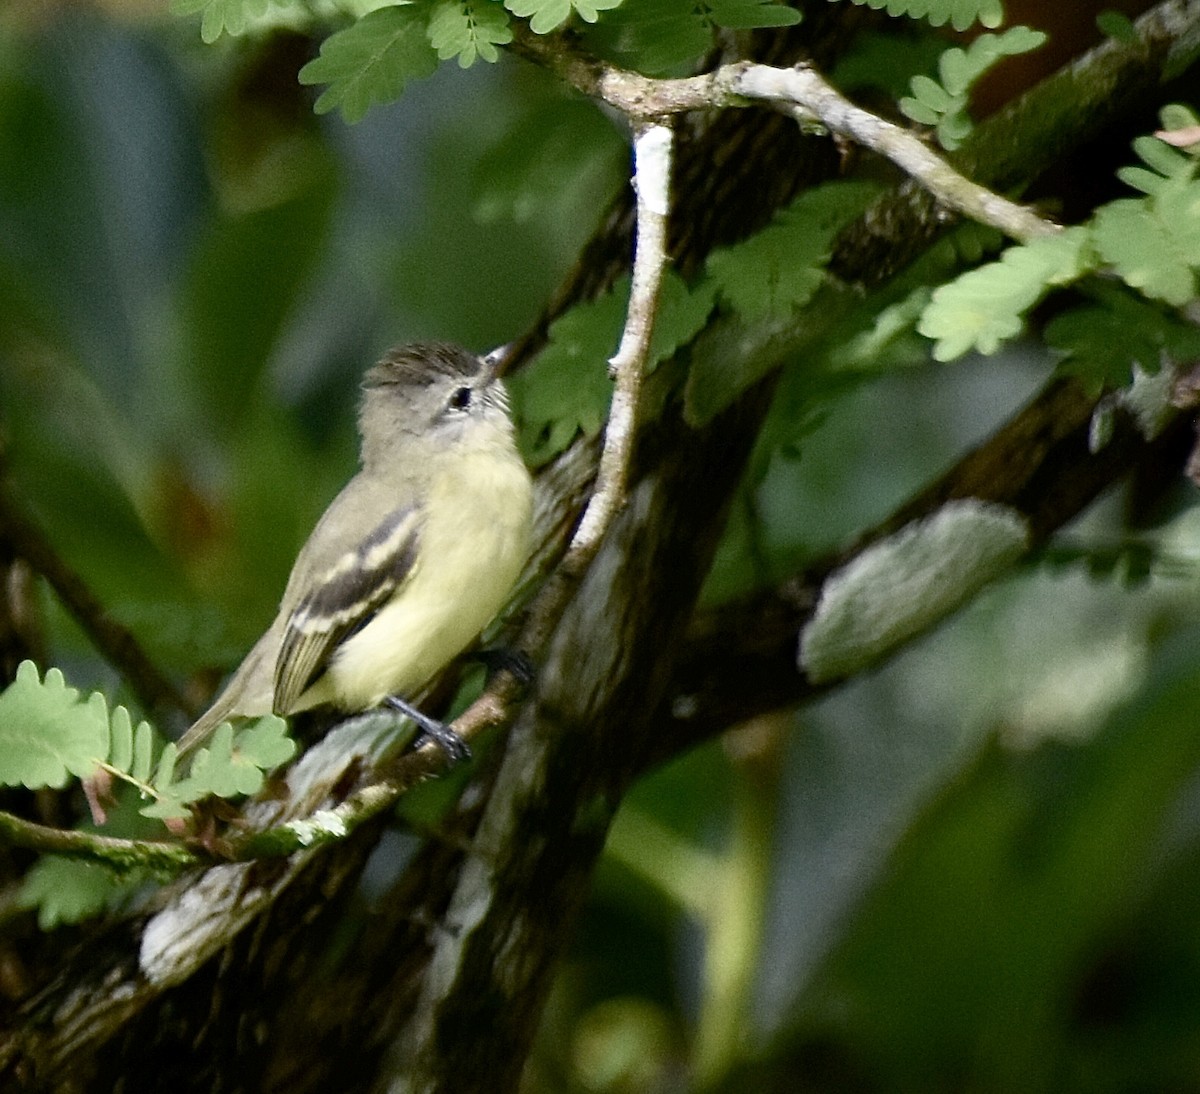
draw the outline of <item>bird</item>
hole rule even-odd
[[[328,506],[296,558],[274,619],[212,704],[177,741],[177,758],[201,746],[224,721],[274,714],[285,717],[320,708],[346,716],[388,706],[410,717],[455,760],[469,754],[464,741],[410,704],[411,697],[467,648],[507,602],[530,552],[533,483],[517,447],[507,392],[496,372],[496,355],[481,358],[449,342],[420,342],[394,347],[364,374],[358,420],[361,445],[360,469]]]

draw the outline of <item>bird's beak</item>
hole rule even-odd
[[[491,350],[480,358],[487,371],[487,377],[488,383],[506,370],[508,356],[513,344],[506,343]]]

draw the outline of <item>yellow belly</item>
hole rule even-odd
[[[376,707],[387,695],[410,696],[467,647],[504,606],[528,556],[532,494],[528,473],[514,453],[488,452],[455,457],[452,470],[436,477],[420,536],[416,566],[397,594],[363,629],[342,644],[323,677],[301,700],[299,708],[326,701],[350,712]]]

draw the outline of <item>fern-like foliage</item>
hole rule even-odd
[[[134,726],[128,711],[119,705],[111,710],[98,692],[84,699],[53,667],[41,679],[35,665],[27,661],[20,664],[14,682],[0,693],[0,785],[37,789],[65,787],[71,778],[90,779],[105,771],[137,790],[119,799],[104,828],[105,835],[146,836],[147,817],[185,817],[187,803],[212,795],[231,796],[231,792],[249,793],[261,787],[264,771],[290,758],[296,745],[283,735],[284,722],[274,717],[247,727],[227,749],[197,760],[188,779],[174,780],[175,744],[163,745],[145,720]],[[50,854],[38,860],[24,878],[16,899],[21,906],[37,910],[41,928],[80,921],[114,904],[151,878],[142,870],[117,871],[108,865]],[[148,797],[150,805],[137,809]]]
[[[1164,312],[1159,303],[1178,308],[1196,298],[1200,256],[1200,145],[1180,150],[1158,137],[1139,137],[1133,145],[1143,165],[1122,169],[1118,176],[1145,196],[1119,199],[1100,207],[1089,221],[1056,235],[1007,249],[998,260],[971,271],[936,289],[917,326],[920,333],[935,341],[934,358],[948,361],[972,350],[990,354],[1021,331],[1025,313],[1052,288],[1066,285],[1105,268],[1151,301],[1103,284],[1084,286],[1092,302],[1058,316],[1046,329],[1047,341],[1063,353],[1065,370],[1081,375],[1091,387],[1128,383],[1135,363],[1148,372],[1156,372],[1164,355],[1177,360],[1194,356],[1200,347],[1195,326]],[[1198,120],[1188,109],[1173,105],[1163,110],[1164,134],[1191,133]]]
[[[319,57],[304,66],[298,76],[303,84],[329,84],[316,101],[315,108],[318,113],[325,113],[339,107],[348,122],[360,121],[371,106],[397,99],[411,80],[428,76],[437,68],[438,55],[428,36],[429,5],[409,3],[381,8],[368,14],[345,29],[330,36],[322,45]]]
[[[974,127],[967,112],[970,87],[1001,58],[1028,52],[1041,46],[1048,39],[1044,33],[1024,26],[1015,26],[1000,34],[983,33],[965,48],[954,47],[941,54],[938,63],[940,82],[925,75],[916,75],[911,82],[912,95],[900,99],[899,107],[912,120],[935,128],[939,143],[949,151],[957,148]]]
[[[430,13],[427,30],[429,41],[440,60],[456,58],[461,68],[469,68],[478,58],[494,64],[499,58],[498,46],[509,44],[513,38],[506,9],[491,0],[439,0]]]
[[[801,21],[800,11],[774,0],[699,0],[693,3],[681,3],[676,0],[624,0],[620,7],[603,15],[588,36],[587,45],[603,56],[618,58],[625,65],[653,74],[693,61],[711,48],[716,31],[791,26]]]
[[[47,855],[39,859],[24,876],[17,897],[18,906],[29,909],[36,909],[39,928],[46,932],[58,926],[83,922],[115,906],[132,890],[144,883],[144,879],[123,878],[108,866],[55,855]]]
[[[708,260],[705,276],[690,286],[672,271],[664,277],[650,354],[651,364],[663,360],[696,337],[717,303],[751,321],[789,319],[797,308],[808,302],[822,283],[834,238],[840,229],[860,214],[879,189],[872,183],[842,181],[816,187],[797,198],[762,231],[740,243],[714,252]],[[571,309],[551,326],[548,344],[535,363],[512,378],[511,384],[518,411],[522,448],[530,462],[540,463],[563,450],[579,432],[594,436],[604,424],[612,387],[600,364],[614,353],[622,330],[630,280],[624,277],[605,295]],[[737,391],[727,388],[728,377],[705,374],[696,381],[703,389],[696,394],[707,405],[723,406]]]
[[[64,787],[71,777],[83,778],[95,773],[98,759],[108,755],[110,740],[108,710],[103,696],[95,694],[85,701],[81,699],[78,690],[67,686],[60,670],[50,669],[42,681],[33,663],[26,661],[19,666],[14,682],[0,694],[0,784],[35,789]]]
[[[705,265],[720,298],[744,318],[751,321],[789,316],[795,309],[806,304],[823,280],[833,241],[839,231],[859,215],[879,190],[873,184],[858,182],[828,183],[803,193],[772,220],[771,224],[744,242],[713,252]]]
[[[120,705],[111,710],[98,692],[83,700],[77,690],[67,686],[59,669],[49,669],[43,681],[31,661],[21,663],[13,683],[0,694],[0,785],[22,785],[31,789],[64,787],[71,777],[89,779],[104,771],[133,785],[152,802],[141,810],[143,815],[163,819],[186,816],[188,804],[210,796],[228,797],[254,793],[263,785],[264,773],[289,760],[296,750],[295,742],[286,736],[286,722],[273,716],[251,721],[236,733],[227,722],[217,731],[210,746],[197,752],[187,776],[176,779],[174,743],[163,744],[145,720],[135,727],[127,710]]]
[[[522,450],[532,464],[542,463],[567,447],[578,432],[591,437],[599,432],[606,418],[613,387],[602,364],[617,350],[630,289],[630,278],[624,277],[602,296],[572,308],[550,326],[548,344],[531,367],[522,370],[509,381],[517,409]],[[650,352],[650,363],[661,361],[695,336],[709,317],[714,304],[714,289],[706,283],[691,289],[674,271],[668,271],[663,281]]]
[[[98,692],[84,699],[78,690],[67,685],[60,670],[50,668],[42,679],[32,662],[20,664],[14,682],[0,693],[0,785],[61,788],[73,778],[93,779],[105,772],[120,788],[101,828],[90,822],[82,829],[128,839],[146,839],[162,833],[161,820],[186,817],[188,804],[211,796],[230,797],[259,791],[266,772],[292,757],[296,744],[286,736],[284,720],[272,716],[252,721],[236,733],[228,722],[217,731],[210,746],[198,751],[185,778],[175,777],[175,743],[164,743],[147,721],[135,724],[123,706],[111,708]],[[54,854],[41,857],[26,874],[15,899],[20,906],[36,910],[41,929],[80,921],[120,903],[157,877],[133,854],[125,866],[113,859],[100,862]]]
[[[504,0],[505,5],[514,15],[530,19],[530,29],[539,34],[549,33],[563,24],[575,13],[587,23],[596,23],[600,12],[617,8],[623,0]]]
[[[196,751],[187,777],[174,781],[175,746],[171,742],[164,747],[147,790],[156,800],[141,810],[142,815],[162,819],[181,818],[188,815],[187,805],[211,796],[230,798],[257,793],[263,786],[266,773],[290,759],[295,754],[296,744],[286,734],[286,722],[273,715],[251,721],[236,731],[230,723],[223,723],[214,734],[208,747]]]
[[[1126,167],[1117,173],[1123,181],[1147,195],[1139,199],[1120,199],[1100,208],[1094,220],[1094,240],[1099,254],[1127,283],[1150,296],[1177,307],[1194,299],[1197,293],[1196,271],[1200,264],[1200,181],[1195,177],[1200,159],[1200,150],[1179,151],[1157,137],[1136,138],[1133,148],[1145,166]]]
[[[1105,387],[1118,388],[1129,384],[1134,366],[1146,373],[1156,373],[1163,360],[1184,361],[1200,357],[1200,329],[1119,285],[1100,283],[1089,287],[1090,302],[1061,313],[1048,323],[1043,333],[1045,342],[1061,355],[1060,371],[1080,378],[1091,392],[1097,393]]]
[[[101,862],[73,855],[45,854],[40,857],[22,877],[15,900],[19,906],[36,911],[40,929],[48,930],[60,925],[77,923],[120,906],[152,884],[170,879],[174,873],[159,873],[149,867],[135,865],[134,855],[124,866],[112,857]],[[88,821],[79,827],[82,832],[135,841],[161,839],[162,829],[160,822],[146,818],[139,813],[142,798],[130,786],[116,791],[115,801],[107,806],[103,826]]]
[[[956,30],[965,31],[978,21],[983,27],[994,28],[1000,26],[1005,19],[1001,0],[852,0],[856,5],[869,7],[874,10],[886,10],[889,15],[925,20],[935,27],[950,23]]]
[[[1021,332],[1025,312],[1036,303],[1051,286],[1069,284],[1097,265],[1087,228],[1079,227],[1006,250],[998,261],[981,266],[936,289],[918,324],[918,332],[936,342],[932,356],[939,361],[953,360],[971,350],[991,355],[1005,342]]]
[[[213,43],[224,33],[236,36],[242,34],[253,20],[266,14],[270,0],[172,0],[171,9],[176,15],[189,16],[199,14],[201,18],[201,38],[206,43]]]

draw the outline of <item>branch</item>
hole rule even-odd
[[[946,206],[1022,241],[1059,231],[1058,225],[968,179],[929,147],[915,132],[903,128],[852,104],[806,64],[786,69],[748,62],[731,63],[705,75],[678,79],[652,79],[575,52],[560,41],[526,33],[517,39],[520,53],[545,63],[583,93],[597,97],[634,120],[716,108],[743,107],[757,103],[771,104],[807,126],[815,123],[829,131],[848,138],[892,161]]]
[[[732,86],[744,97],[770,102],[803,123],[817,121],[833,132],[849,138],[891,160],[944,205],[979,222],[995,227],[1010,237],[1023,242],[1061,230],[1059,226],[965,177],[934,151],[915,133],[855,106],[809,67],[801,66],[788,70],[753,65],[732,67],[741,69],[730,76]]]
[[[600,540],[617,509],[625,503],[642,380],[648,367],[652,336],[662,282],[667,263],[666,242],[669,209],[672,130],[664,124],[640,125],[634,143],[637,234],[626,322],[618,350],[608,365],[616,380],[595,489],[562,566],[571,574],[580,575],[598,551]]]
[[[1194,438],[1190,421],[1180,414],[1169,428],[1151,440],[1144,436],[1131,414],[1118,415],[1112,436],[1100,451],[1090,452],[1090,430],[1097,402],[1076,381],[1056,380],[935,482],[910,499],[845,550],[817,562],[775,588],[699,615],[693,623],[655,745],[651,765],[745,720],[802,703],[842,682],[847,676],[879,662],[905,641],[936,626],[959,605],[953,600],[943,601],[937,614],[929,614],[919,598],[905,597],[893,603],[892,621],[906,618],[913,624],[901,641],[894,630],[881,645],[879,632],[870,626],[878,607],[869,605],[862,615],[866,628],[843,669],[819,679],[797,662],[799,641],[831,584],[873,550],[912,528],[926,525],[947,507],[969,500],[1010,515],[1024,529],[1025,542],[1009,556],[1010,565],[1038,550],[1051,536],[1140,461],[1186,447]],[[926,561],[932,569],[941,561],[934,556]],[[901,588],[899,573],[889,587]],[[888,581],[879,596],[887,596]]]
[[[42,852],[80,858],[105,864],[117,872],[144,870],[163,877],[172,877],[187,867],[197,865],[207,860],[179,842],[121,839],[78,830],[69,830],[38,824],[0,810],[0,840],[8,844]]]

